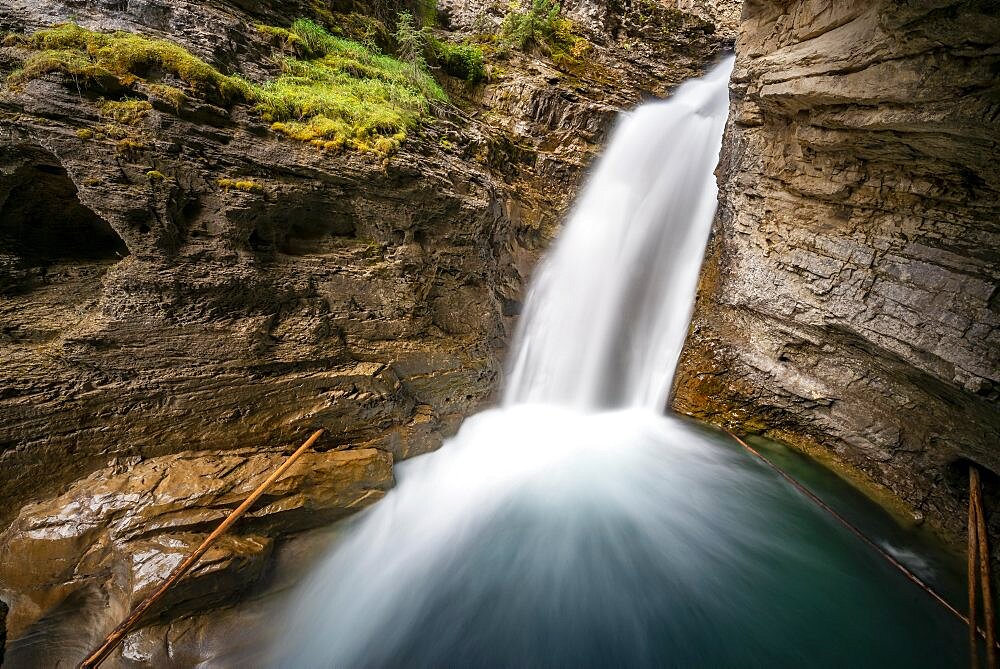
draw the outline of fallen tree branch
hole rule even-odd
[[[990,570],[990,555],[988,545],[988,537],[982,500],[979,472],[974,465],[970,465],[970,512],[975,518],[978,559],[983,603],[983,623],[986,634],[986,663],[987,669],[997,669],[997,662],[995,628]],[[970,568],[970,592],[975,589],[975,579]],[[970,604],[974,603],[970,593]],[[974,611],[970,609],[970,618]]]
[[[123,640],[125,636],[151,607],[178,581],[186,574],[219,537],[227,531],[264,493],[268,487],[289,469],[294,462],[312,446],[325,430],[320,429],[315,432],[236,509],[203,541],[201,545],[171,572],[160,588],[140,603],[123,622],[108,635],[102,645],[81,662],[78,669],[93,669],[99,666]]]
[[[788,482],[797,490],[831,516],[911,581],[966,625],[974,625],[974,621],[970,624],[970,618],[962,613],[932,587],[885,550],[807,488],[774,464],[730,430],[723,428],[737,443]],[[981,628],[977,628],[979,636],[985,639],[997,649],[1000,645],[992,633],[988,633]]]

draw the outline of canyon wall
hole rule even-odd
[[[167,39],[221,72],[261,84],[278,76],[289,51],[273,39],[296,18],[308,17],[337,32],[359,26],[389,51],[396,10],[418,10],[418,2],[301,1],[109,2],[14,0],[0,4],[0,600],[10,603],[11,662],[24,667],[74,663],[281,460],[284,448],[323,427],[317,451],[284,477],[208,556],[168,603],[128,639],[120,664],[190,666],[215,658],[226,638],[238,636],[252,607],[244,601],[297,551],[295,533],[330,523],[377,500],[392,486],[394,462],[436,448],[465,417],[492,397],[524,284],[619,111],[651,97],[662,97],[716,59],[722,39],[708,21],[643,0],[580,0],[571,9],[580,54],[557,62],[540,47],[502,50],[492,36],[511,7],[503,1],[440,2],[433,35],[453,43],[479,39],[487,56],[488,80],[472,84],[434,69],[451,102],[436,104],[392,156],[333,149],[280,134],[249,101],[229,101],[152,62],[125,76],[78,76],[60,70],[58,49],[33,77],[24,76],[34,32],[70,20],[102,34],[119,29],[147,40]],[[70,67],[89,68],[91,55],[74,54]]]
[[[678,377],[675,404],[679,410],[748,432],[761,432],[842,461],[906,502],[913,512],[955,532],[962,531],[967,461],[1000,473],[1000,162],[1000,5],[990,0],[855,0],[833,3],[804,0],[751,0],[745,4],[739,33],[730,115],[719,172],[720,209],[703,272],[696,311]]]

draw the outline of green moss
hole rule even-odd
[[[257,89],[257,109],[265,119],[272,122],[272,129],[300,141],[308,141],[325,149],[351,148],[386,155],[394,152],[406,135],[427,114],[432,101],[447,100],[442,88],[422,69],[415,71],[403,61],[378,53],[359,43],[334,36],[310,21],[300,20],[293,24],[291,30],[299,38],[304,59],[285,59],[281,76]]]
[[[121,154],[128,156],[133,156],[146,150],[148,146],[143,139],[130,136],[126,136],[119,140],[116,145],[116,151]]]
[[[126,32],[102,33],[89,30],[72,23],[65,23],[41,30],[23,39],[23,45],[36,51],[28,57],[13,83],[20,83],[53,71],[60,71],[72,76],[87,79],[115,78],[127,87],[155,68],[176,76],[191,86],[204,92],[216,93],[227,101],[252,98],[251,84],[239,77],[225,75],[177,44]]]
[[[152,109],[152,104],[145,100],[128,99],[119,101],[107,101],[102,103],[101,108],[101,115],[114,121],[120,124],[133,126],[141,123]]]
[[[92,130],[85,128],[81,128],[76,131],[76,136],[81,139],[90,139],[94,137],[94,133]]]
[[[250,179],[236,179],[222,178],[217,180],[217,185],[225,191],[236,190],[246,192],[262,193],[264,190],[262,185]]]
[[[176,112],[179,112],[187,97],[183,91],[176,87],[164,84],[152,83],[154,84],[147,84],[146,89],[151,97],[160,99],[169,102]]]
[[[435,61],[448,75],[473,83],[477,83],[486,79],[486,61],[483,49],[477,45],[466,43],[457,44],[444,41],[431,37],[428,42]]]
[[[152,182],[160,182],[165,180],[166,178],[164,174],[156,170],[151,170],[146,173],[147,178]]]
[[[186,98],[185,90],[148,79],[168,72],[201,93],[214,94],[229,102],[250,101],[275,132],[328,149],[349,148],[387,156],[396,150],[411,129],[426,118],[433,103],[448,100],[444,92],[422,63],[408,62],[379,53],[376,48],[333,35],[314,22],[299,19],[289,28],[256,26],[288,54],[281,63],[281,75],[263,85],[253,84],[237,76],[223,74],[179,45],[130,33],[97,33],[73,24],[62,24],[20,38],[20,45],[34,51],[25,61],[23,69],[7,80],[14,85],[49,72],[60,71],[79,80],[115,79],[120,86],[168,100],[178,111]],[[101,114],[111,121],[104,130],[106,135],[138,143],[123,127],[138,125],[153,107],[148,101],[134,99],[102,103]],[[119,146],[122,151],[138,151],[138,146]]]

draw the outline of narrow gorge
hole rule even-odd
[[[140,0],[1,0],[0,9],[0,597],[7,667],[76,665],[315,429],[323,436],[136,626],[105,666],[663,666],[803,666],[916,666],[939,654],[965,662],[961,623],[910,592],[792,492],[733,453],[721,425],[788,466],[819,491],[866,510],[853,517],[879,545],[965,610],[958,570],[965,549],[970,465],[980,470],[993,552],[1000,533],[1000,166],[1000,6],[991,0],[586,0],[503,2],[492,0]],[[691,97],[706,80],[730,100],[721,145],[696,141],[700,119],[727,114]],[[871,643],[850,612],[862,607],[889,628],[908,620],[912,631]],[[677,616],[683,609],[733,630],[737,643],[725,650]],[[694,222],[716,205],[714,184],[700,210],[696,193],[717,182],[717,206],[688,327],[702,242]],[[810,623],[844,636],[837,650],[804,629]],[[742,584],[741,571],[775,587],[771,595]],[[511,599],[513,575],[526,580],[524,597]],[[768,620],[796,637],[787,643],[765,625]],[[715,531],[711,542],[690,527],[697,522]],[[717,68],[735,50],[731,75]],[[576,583],[573,598],[551,583]]]

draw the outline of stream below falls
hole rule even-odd
[[[275,667],[734,667],[943,667],[965,662],[964,626],[873,551],[724,434],[664,412],[676,362],[687,331],[702,256],[716,209],[715,169],[728,107],[729,58],[702,79],[683,84],[670,100],[643,106],[623,117],[556,245],[533,279],[509,365],[506,393],[500,406],[471,417],[441,450],[398,465],[398,485],[384,500],[355,518],[291,597],[265,661]],[[922,570],[932,569],[918,552],[893,548]]]

